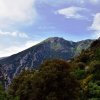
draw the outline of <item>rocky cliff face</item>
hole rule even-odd
[[[68,60],[74,57],[75,56],[76,56],[80,53],[82,49],[87,49],[93,41],[94,40],[86,40],[78,42],[74,42],[65,40],[63,38],[53,37],[55,38],[51,38],[47,39],[40,43],[26,50],[19,53],[6,58],[0,60],[0,64],[2,64],[4,68],[7,73],[9,78],[11,79],[19,73],[24,69],[32,69],[30,68],[38,69],[40,64],[44,61],[50,59],[59,59]]]

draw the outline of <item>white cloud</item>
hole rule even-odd
[[[94,31],[93,36],[95,38],[96,38],[100,37],[100,13],[96,13],[98,14],[94,15],[93,21],[91,26],[88,28],[93,31]]]
[[[90,28],[92,30],[96,31],[100,31],[100,13],[97,13],[94,17],[92,25]]]
[[[12,25],[17,23],[21,23],[20,24],[27,22],[28,23],[32,22],[35,17],[36,17],[36,12],[34,7],[33,9],[35,1],[36,0],[0,0],[0,28],[4,28],[10,26],[8,25]]]
[[[4,32],[0,30],[0,36],[8,36],[17,37],[24,38],[28,38],[28,35],[26,33],[22,32],[14,31],[16,32]]]
[[[0,57],[5,57],[9,56],[13,54],[15,54],[24,50],[37,44],[38,43],[40,42],[38,41],[27,41],[26,43],[18,46],[12,46],[8,48],[6,48],[2,50],[0,50]]]
[[[75,7],[73,6],[71,7],[70,7],[58,10],[57,13],[58,14],[64,15],[66,18],[70,18],[79,19],[86,17],[80,14],[82,11],[86,11],[87,9],[79,7]]]

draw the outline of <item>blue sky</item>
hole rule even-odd
[[[68,40],[77,41],[78,41],[86,39],[91,39],[98,38],[100,35],[100,0],[25,0],[0,0],[0,41],[1,39],[0,46],[0,57],[7,56],[11,55],[30,47],[49,37],[62,37]]]

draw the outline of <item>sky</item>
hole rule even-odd
[[[52,37],[62,37],[67,40],[78,41],[88,39],[92,39],[99,38],[100,36],[100,0],[0,0],[0,57],[4,57],[9,56],[13,54],[17,53],[30,47],[37,44],[38,43],[47,38]]]

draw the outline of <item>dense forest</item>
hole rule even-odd
[[[0,90],[0,100],[100,100],[100,40],[95,40],[87,50],[82,50],[81,54],[77,57],[74,58],[69,61],[57,60],[52,60],[46,61],[41,65],[40,66],[38,70],[23,70],[23,72],[14,78],[12,82],[5,91],[3,84],[4,82],[3,78],[1,81]]]

